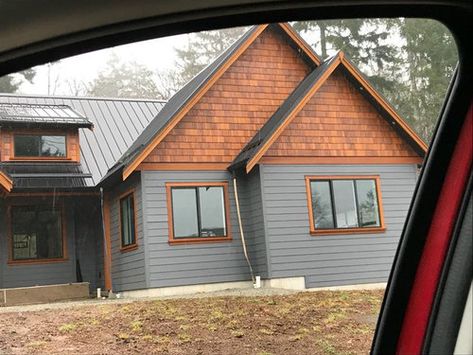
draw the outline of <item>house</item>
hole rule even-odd
[[[254,26],[168,101],[46,97],[0,95],[0,187],[3,197],[0,201],[0,287],[88,281],[92,286],[143,295],[244,286],[257,274],[269,286],[301,289],[328,286],[386,282],[415,185],[418,166],[422,162],[427,146],[341,52],[322,61],[304,40],[286,23]]]

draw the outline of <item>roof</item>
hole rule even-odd
[[[334,70],[333,66],[338,57],[334,56],[327,60],[307,75],[295,89],[292,93],[276,111],[251,140],[247,144],[236,157],[228,169],[232,171],[244,166],[252,158],[256,155],[261,148],[274,134],[290,116],[291,113],[302,103],[303,99],[307,97],[309,93],[316,83],[320,81],[325,75],[329,74]]]
[[[93,124],[84,116],[67,105],[51,105],[41,104],[19,103],[0,103],[0,126],[5,126],[20,125],[22,126],[34,124],[36,126],[40,125],[49,127],[54,126],[61,127],[68,126],[88,128],[92,128]]]
[[[0,94],[0,103],[7,104],[44,105],[65,105],[88,119],[94,126],[94,130],[79,128],[81,161],[81,169],[84,174],[91,174],[92,178],[85,179],[87,186],[96,186],[110,168],[114,166],[120,158],[128,149],[163,107],[166,102],[160,100],[82,97]]]
[[[92,180],[92,175],[83,172],[81,164],[75,163],[41,163],[37,162],[33,163],[0,163],[0,169],[9,176],[13,183],[15,190],[22,189],[74,189],[91,187],[91,183],[87,180]]]
[[[272,29],[284,34],[295,47],[302,49],[301,56],[315,67],[320,63],[320,60],[311,47],[287,24],[274,24],[270,25],[265,25],[253,26],[241,37],[215,60],[205,68],[172,97],[150,124],[130,147],[119,161],[120,166],[125,168],[123,175],[124,180],[147,155],[165,136],[174,127],[190,108],[239,56],[268,26]],[[113,172],[118,171],[115,168]]]
[[[227,169],[232,171],[243,167],[248,173],[253,168],[271,145],[294,118],[307,102],[317,91],[334,70],[341,65],[347,75],[352,82],[357,82],[355,86],[375,107],[378,111],[390,124],[410,145],[420,156],[424,156],[428,147],[422,140],[408,125],[376,90],[371,86],[367,80],[346,57],[341,51],[325,61],[317,68],[307,75],[306,77],[242,150]]]

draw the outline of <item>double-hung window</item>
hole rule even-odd
[[[169,233],[169,243],[217,241],[230,240],[231,236],[229,225],[228,210],[228,184],[225,182],[213,182],[209,183],[166,183],[168,207]]]
[[[135,211],[134,192],[128,192],[120,198],[120,221],[121,243],[121,250],[124,251],[137,248],[136,237],[136,230]]]
[[[319,234],[364,233],[380,231],[384,230],[383,218],[379,186],[379,176],[359,176],[355,177],[343,176],[328,177],[324,176],[311,176],[306,178],[310,224],[310,230],[312,234]]]

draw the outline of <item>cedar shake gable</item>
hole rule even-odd
[[[310,46],[287,24],[272,24],[253,27],[212,63],[174,95],[115,166],[111,168],[104,179],[122,172],[122,178],[126,179],[142,163],[154,162],[158,161],[171,162],[168,153],[178,153],[178,149],[187,149],[200,156],[202,152],[194,138],[196,128],[213,130],[212,134],[217,137],[215,142],[212,137],[206,137],[203,142],[207,146],[215,146],[206,150],[208,161],[218,160],[228,165],[243,146],[274,112],[303,78],[321,62]],[[236,121],[232,123],[226,122],[225,115],[216,116],[216,122],[199,122],[198,128],[195,118],[198,111],[195,105],[200,105],[200,109],[220,112],[225,111],[229,117],[235,105],[245,106],[245,110],[236,109],[233,116]],[[215,124],[224,129],[234,130],[235,126],[246,127],[241,130],[246,132],[236,132],[235,137],[241,137],[233,142],[223,141],[223,137],[215,134]],[[240,120],[250,119],[255,112],[264,114],[264,120],[260,117],[255,118],[251,128]],[[279,82],[265,85],[265,77],[278,76]],[[218,157],[222,150],[231,150],[230,155],[218,158],[211,158],[210,156]],[[261,105],[255,105],[252,101],[255,97],[265,102]],[[245,94],[242,85],[244,80],[247,89]],[[216,143],[229,143],[222,148]],[[182,154],[180,162],[187,159]],[[211,101],[217,97],[219,102]],[[223,78],[228,79],[225,85]],[[286,56],[291,51],[291,57]]]
[[[241,168],[248,172],[262,159],[271,162],[283,157],[288,163],[294,158],[307,162],[315,162],[314,158],[320,158],[319,162],[330,163],[331,159],[341,157],[358,161],[387,161],[392,158],[402,158],[414,162],[420,162],[427,149],[425,144],[384,99],[375,91],[364,77],[345,56],[342,51],[324,62],[304,79],[278,110],[246,145],[228,168],[232,171]]]

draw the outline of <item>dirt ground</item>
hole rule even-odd
[[[366,291],[339,291],[307,292],[285,295],[242,297],[222,297],[169,299],[128,303],[94,304],[65,308],[23,312],[9,312],[5,310],[0,315],[0,354],[35,354],[68,353],[93,354],[128,354],[132,353],[149,354],[157,353],[182,354],[367,354],[369,350],[382,297],[383,290]]]

